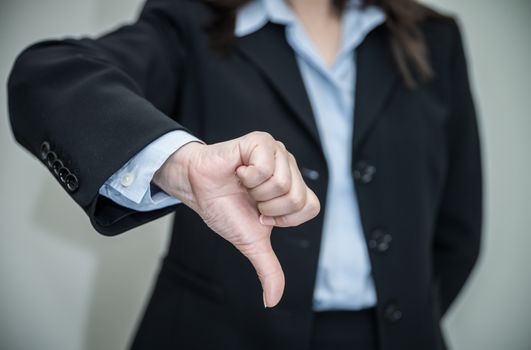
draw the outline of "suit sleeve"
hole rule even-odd
[[[8,98],[11,127],[16,140],[46,166],[57,181],[87,214],[93,227],[103,235],[116,235],[171,212],[176,205],[149,212],[140,212],[121,206],[97,192],[105,181],[143,148],[159,137],[173,130],[191,131],[172,118],[181,80],[187,59],[187,33],[179,1],[161,0],[147,0],[136,22],[121,27],[97,38],[84,37],[41,41],[26,48],[17,58],[8,80]]]
[[[434,266],[440,300],[441,314],[445,313],[460,291],[468,278],[479,256],[482,226],[483,202],[482,167],[477,117],[470,85],[465,52],[459,27],[456,22],[452,19],[453,47],[451,57],[449,86],[452,110],[448,123],[448,147],[449,163],[445,189],[439,212],[434,244]]]

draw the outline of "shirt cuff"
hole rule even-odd
[[[203,141],[183,130],[176,130],[165,134],[148,145],[133,157],[106,181],[99,191],[100,194],[109,198],[122,206],[141,211],[146,211],[158,209],[174,204],[181,203],[178,199],[169,195],[151,183],[154,174],[170,156],[181,147],[190,142],[196,141],[205,144]]]

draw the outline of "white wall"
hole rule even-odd
[[[141,0],[0,0],[0,122],[0,349],[48,349],[55,350],[124,349],[150,289],[159,259],[166,246],[170,221],[168,217],[114,238],[103,238],[93,230],[84,214],[55,181],[44,167],[14,142],[8,127],[5,82],[11,65],[17,53],[29,43],[42,38],[84,33],[95,34],[134,17]],[[527,0],[432,0],[428,2],[460,14],[470,55],[471,72],[478,105],[485,157],[487,201],[485,239],[479,266],[445,323],[446,334],[455,349],[522,350],[531,348],[531,300],[530,246],[531,208],[531,137],[531,120],[527,114],[531,109],[531,76],[528,65],[531,60],[531,3]]]

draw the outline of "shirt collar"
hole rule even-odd
[[[238,11],[235,23],[235,36],[240,37],[250,34],[260,29],[268,22],[291,26],[297,22],[295,15],[285,0],[253,0],[242,7]],[[352,25],[348,18],[353,18],[348,14],[353,12],[362,11],[363,13],[361,27],[368,31],[385,20],[385,16],[381,10],[375,6],[368,6],[361,9],[361,0],[348,0],[346,6],[345,26],[347,33]]]

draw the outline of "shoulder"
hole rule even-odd
[[[439,10],[424,4],[419,4],[425,14],[424,18],[420,23],[420,28],[425,38],[427,44],[431,49],[436,51],[443,50],[447,52],[455,48],[457,44],[461,45],[462,37],[462,30],[460,20],[456,14]]]
[[[176,35],[187,50],[202,45],[206,42],[206,29],[210,24],[212,20],[213,10],[208,4],[208,0],[146,0],[140,14],[139,21],[151,22],[156,26],[164,29],[159,32],[160,36],[172,35]]]
[[[199,24],[206,21],[210,18],[212,11],[206,0],[147,0],[144,4],[142,15],[156,14],[160,16],[165,16],[169,19],[175,21],[183,22],[194,27],[194,24]]]
[[[451,70],[457,58],[464,58],[465,54],[465,48],[463,42],[462,26],[459,18],[455,14],[441,11],[425,5],[420,5],[425,13],[424,19],[419,24],[420,28],[425,40],[434,69],[440,73],[446,73]]]

